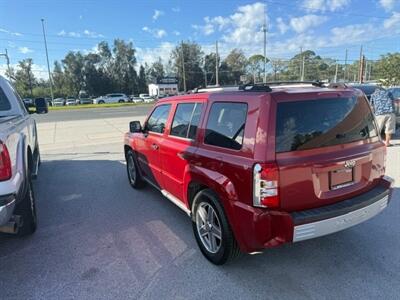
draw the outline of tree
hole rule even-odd
[[[186,86],[186,90],[193,89],[202,85],[203,81],[203,77],[202,62],[203,53],[200,45],[194,42],[183,42],[172,50],[171,55],[171,59],[173,63],[174,70],[179,80],[179,87],[182,91],[184,88],[183,69],[185,72]]]
[[[261,81],[261,75],[260,75],[264,70],[264,56],[259,54],[257,54],[250,57],[249,56],[248,62],[248,66],[249,72],[253,79],[253,83],[256,83],[257,81]],[[268,58],[266,62],[270,61],[269,60]]]
[[[164,66],[160,57],[159,57],[157,61],[154,62],[151,66],[144,69],[147,69],[146,73],[148,82],[152,82],[155,83],[161,79],[165,77]]]
[[[16,87],[18,91],[22,96],[22,97],[26,97],[28,96],[33,97],[33,89],[36,84],[36,80],[34,74],[33,75],[32,70],[33,60],[30,58],[26,58],[28,59],[24,59],[18,63],[18,68],[15,74]]]
[[[234,48],[223,61],[223,62],[226,66],[221,65],[222,69],[221,72],[225,72],[226,74],[227,80],[227,84],[238,84],[240,81],[240,77],[241,75],[245,75],[248,62],[246,57],[243,52],[244,51]]]
[[[112,76],[115,86],[118,90],[127,94],[132,93],[132,87],[130,79],[135,76],[136,72],[133,72],[136,64],[135,49],[134,51],[132,42],[127,43],[117,38],[114,42],[113,54],[114,54],[112,66]]]
[[[204,72],[206,73],[207,85],[215,84],[215,80],[216,64],[217,60],[216,57],[216,53],[209,53],[211,54],[207,54],[204,58]],[[220,61],[220,57],[218,55],[218,61]]]
[[[141,64],[139,72],[138,85],[138,92],[141,93],[146,93],[148,92],[148,88],[146,82],[145,68]]]
[[[376,77],[381,80],[384,84],[388,86],[395,85],[400,85],[400,53],[389,53],[389,54],[381,56],[381,58],[376,64]]]
[[[84,59],[83,55],[79,52],[74,53],[74,52],[70,51],[62,61],[66,82],[68,87],[68,91],[73,95],[67,95],[77,97],[80,91],[84,85]]]
[[[287,62],[283,60],[277,59],[276,60],[272,60],[271,63],[273,74],[273,79],[274,81],[281,80],[280,75],[286,70],[287,66]]]

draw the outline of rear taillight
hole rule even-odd
[[[253,171],[253,205],[258,207],[269,208],[274,208],[279,207],[280,202],[278,190],[279,186],[279,172],[278,167],[276,163],[269,163],[265,164],[255,164]]]
[[[10,179],[12,174],[11,167],[11,162],[8,150],[6,146],[6,145],[1,142],[0,143],[0,181],[4,181]]]

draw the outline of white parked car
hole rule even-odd
[[[76,105],[76,99],[71,97],[66,99],[66,104],[67,106]]]
[[[54,106],[64,106],[66,104],[66,100],[63,98],[56,98],[55,100],[54,98],[53,105]]]
[[[129,97],[122,93],[112,93],[114,94],[109,94],[93,99],[93,104],[97,104],[114,103],[120,103],[129,102]]]
[[[131,97],[131,102],[135,103],[139,103],[143,102],[143,99],[139,97]]]
[[[142,97],[144,103],[150,103],[154,101],[155,99],[149,96],[145,97]]]

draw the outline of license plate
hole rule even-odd
[[[345,169],[334,170],[336,171],[331,171],[329,176],[330,182],[330,190],[334,190],[346,187],[351,185],[354,184],[353,168],[343,168]]]

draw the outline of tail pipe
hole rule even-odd
[[[13,216],[12,216],[8,223],[2,226],[0,226],[0,232],[4,233],[13,234],[17,234],[19,229],[22,225],[22,217],[20,216],[15,215]]]

